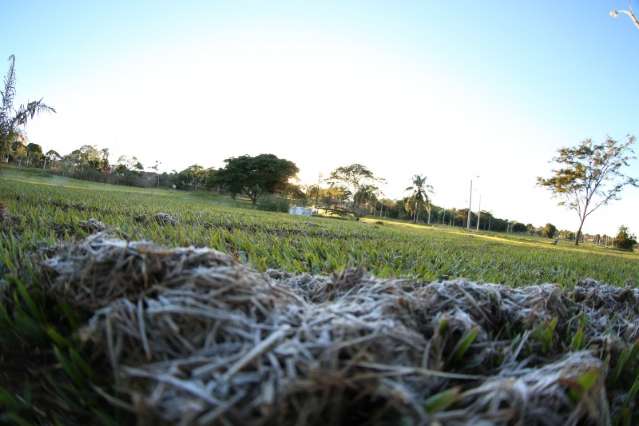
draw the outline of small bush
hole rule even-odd
[[[616,248],[624,250],[633,250],[637,243],[636,236],[629,233],[627,226],[621,226],[617,235],[614,239],[613,243]]]
[[[273,195],[269,195],[259,198],[257,202],[257,208],[260,210],[276,212],[289,212],[289,200]]]
[[[557,233],[557,228],[552,224],[551,223],[547,223],[542,229],[540,234],[544,237],[549,238],[554,238]]]

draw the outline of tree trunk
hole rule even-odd
[[[579,241],[581,237],[582,230],[585,219],[585,217],[581,219],[579,228],[578,229],[576,235],[575,242],[575,246],[577,246],[579,245]]]
[[[431,223],[431,210],[429,207],[428,214],[428,225],[432,224]]]

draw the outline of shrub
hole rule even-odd
[[[289,202],[287,199],[274,195],[268,195],[259,198],[257,202],[257,208],[260,210],[276,212],[289,212]]]
[[[542,228],[541,232],[542,236],[548,238],[554,238],[557,233],[557,229],[553,224],[549,223],[548,223]]]
[[[637,244],[636,236],[629,233],[627,226],[621,226],[617,235],[614,239],[613,243],[614,247],[624,250],[632,250]]]

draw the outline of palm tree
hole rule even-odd
[[[35,115],[44,112],[55,112],[55,109],[45,104],[42,99],[35,101],[30,101],[25,105],[21,105],[16,111],[13,104],[15,96],[15,87],[16,83],[15,70],[15,56],[11,55],[8,59],[10,63],[8,71],[4,79],[4,86],[0,93],[1,100],[0,109],[0,156],[6,158],[10,150],[11,143],[18,133],[20,127],[26,125],[29,120],[33,119]]]
[[[428,211],[428,224],[430,224],[431,203],[429,195],[433,193],[433,186],[427,183],[427,177],[424,175],[414,175],[412,179],[412,186],[407,187],[405,191],[412,191],[411,197],[410,197],[414,204],[414,222],[417,223],[419,219],[419,207],[424,204],[426,204]]]

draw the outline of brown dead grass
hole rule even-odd
[[[134,412],[142,424],[157,421],[175,424],[386,424],[605,425],[634,407],[618,374],[619,358],[633,347],[639,331],[638,290],[612,287],[586,280],[569,292],[551,284],[518,288],[461,281],[422,283],[410,280],[378,279],[356,269],[332,276],[293,275],[278,271],[259,273],[221,253],[205,248],[166,249],[147,242],[128,242],[100,232],[79,243],[62,247],[43,264],[49,275],[51,293],[95,314],[79,334],[107,359],[117,388],[128,398],[117,403]]]

